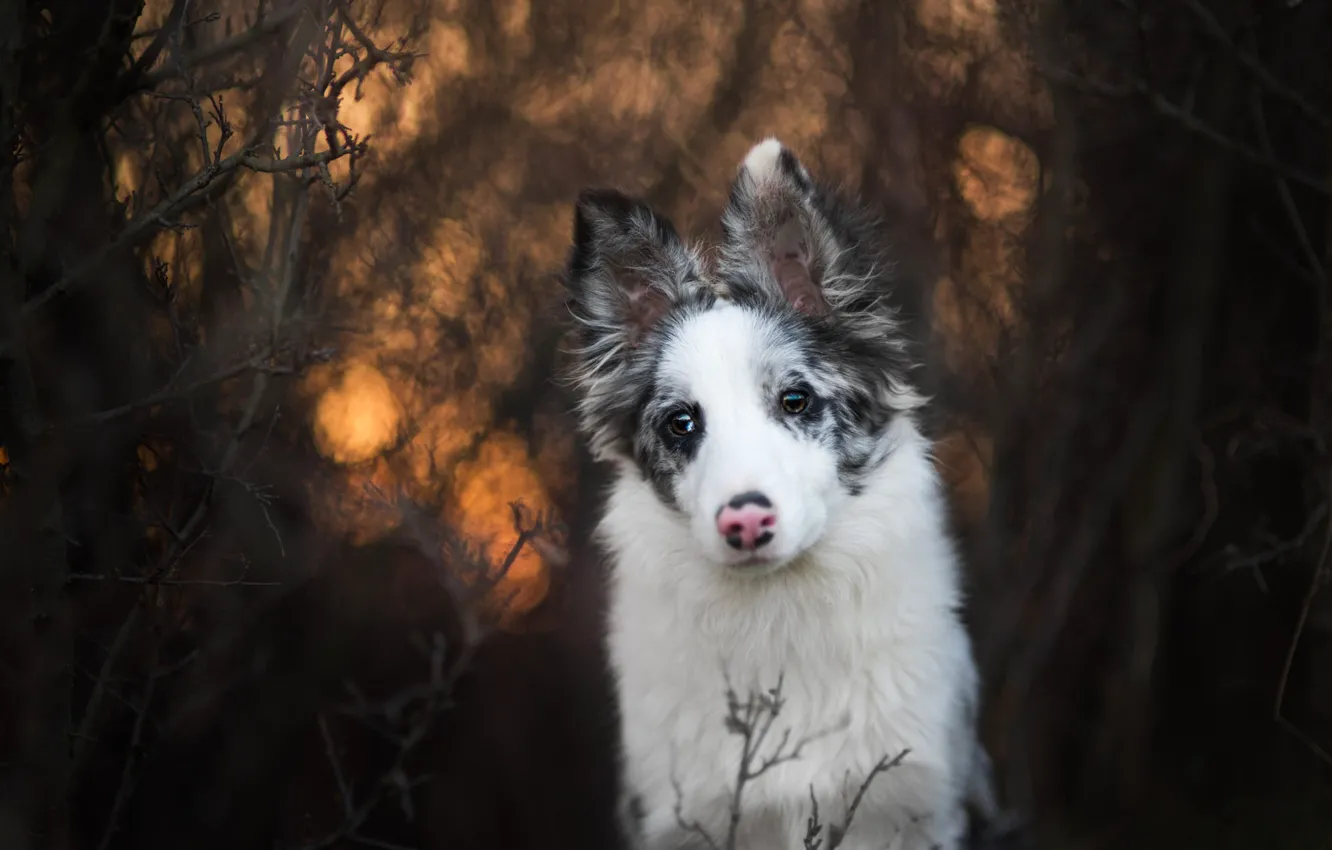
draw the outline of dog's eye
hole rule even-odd
[[[686,437],[694,433],[697,427],[696,421],[693,415],[687,411],[677,411],[669,416],[666,422],[666,427],[669,433],[676,437]]]
[[[783,410],[787,413],[793,415],[798,415],[804,412],[808,409],[810,402],[810,397],[809,393],[802,390],[788,390],[782,394],[780,402]]]

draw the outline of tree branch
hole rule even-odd
[[[1203,32],[1214,41],[1222,46],[1264,86],[1274,94],[1292,104],[1309,119],[1325,130],[1332,129],[1332,117],[1322,111],[1300,94],[1276,78],[1262,62],[1236,44],[1219,20],[1197,0],[1183,0],[1185,4],[1199,21]]]
[[[1332,755],[1303,730],[1284,716],[1283,709],[1289,677],[1293,666],[1297,650],[1310,614],[1314,600],[1322,588],[1332,577],[1332,569],[1329,565],[1329,556],[1332,552],[1332,515],[1325,522],[1325,532],[1319,556],[1305,592],[1297,620],[1281,670],[1273,706],[1273,720],[1297,737],[1321,760],[1332,766]],[[1327,491],[1332,494],[1332,472],[1328,472]]]
[[[179,77],[182,72],[180,68],[193,69],[219,61],[246,50],[267,36],[276,34],[295,21],[305,11],[306,5],[300,2],[292,2],[287,6],[260,19],[253,26],[238,34],[215,42],[180,60],[179,67],[164,68],[156,71],[142,73],[136,78],[128,75],[120,88],[125,96],[139,92],[154,90],[163,83]]]
[[[1113,98],[1141,97],[1161,115],[1175,122],[1185,129],[1242,158],[1328,197],[1332,197],[1332,182],[1291,167],[1220,132],[1189,111],[1176,104],[1154,89],[1144,80],[1136,79],[1127,85],[1115,85],[1082,77],[1060,69],[1045,68],[1040,72],[1053,82],[1096,95]]]

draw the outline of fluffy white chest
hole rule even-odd
[[[956,615],[958,592],[953,553],[931,498],[904,500],[893,487],[869,495],[830,531],[817,559],[753,580],[726,575],[689,553],[688,535],[672,528],[647,486],[626,477],[616,486],[602,530],[613,560],[609,645],[619,690],[626,785],[641,811],[643,838],[652,849],[704,845],[695,826],[723,846],[742,785],[737,847],[801,847],[814,795],[823,824],[842,824],[851,800],[880,760],[908,754],[871,783],[841,848],[955,846],[965,825],[960,805],[973,747],[965,711],[977,685],[967,637]],[[746,714],[745,701],[781,682],[781,707],[775,718],[765,708]],[[750,724],[728,725],[728,681]]]

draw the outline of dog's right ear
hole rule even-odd
[[[723,264],[775,292],[800,312],[821,316],[830,310],[823,280],[830,275],[831,266],[842,251],[821,211],[815,206],[813,178],[797,157],[776,138],[769,137],[751,148],[738,170],[722,220],[723,240]]]
[[[817,182],[793,152],[772,136],[751,147],[736,174],[722,219],[723,241],[718,270],[731,286],[757,286],[779,296],[798,312],[813,316],[835,314],[838,319],[866,323],[869,337],[887,332],[896,310],[883,300],[891,264],[881,248],[881,221],[855,199]]]
[[[585,353],[608,365],[636,345],[658,324],[671,305],[702,285],[699,257],[680,237],[672,224],[642,201],[610,189],[586,189],[579,194],[575,208],[573,238],[565,279],[570,292],[570,307],[580,326]]]

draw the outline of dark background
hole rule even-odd
[[[968,556],[972,623],[985,681],[984,730],[1004,793],[1037,847],[1332,847],[1332,654],[1329,268],[1332,264],[1332,2],[1236,0],[775,0],[716,4],[646,0],[383,0],[9,2],[0,5],[0,584],[0,847],[609,847],[610,730],[597,638],[599,578],[583,545],[598,475],[580,455],[556,372],[564,314],[559,279],[576,191],[592,183],[640,193],[691,234],[712,236],[734,169],[751,143],[775,133],[821,176],[857,188],[889,216],[907,300],[933,332],[931,383],[941,412],[939,456]]]

